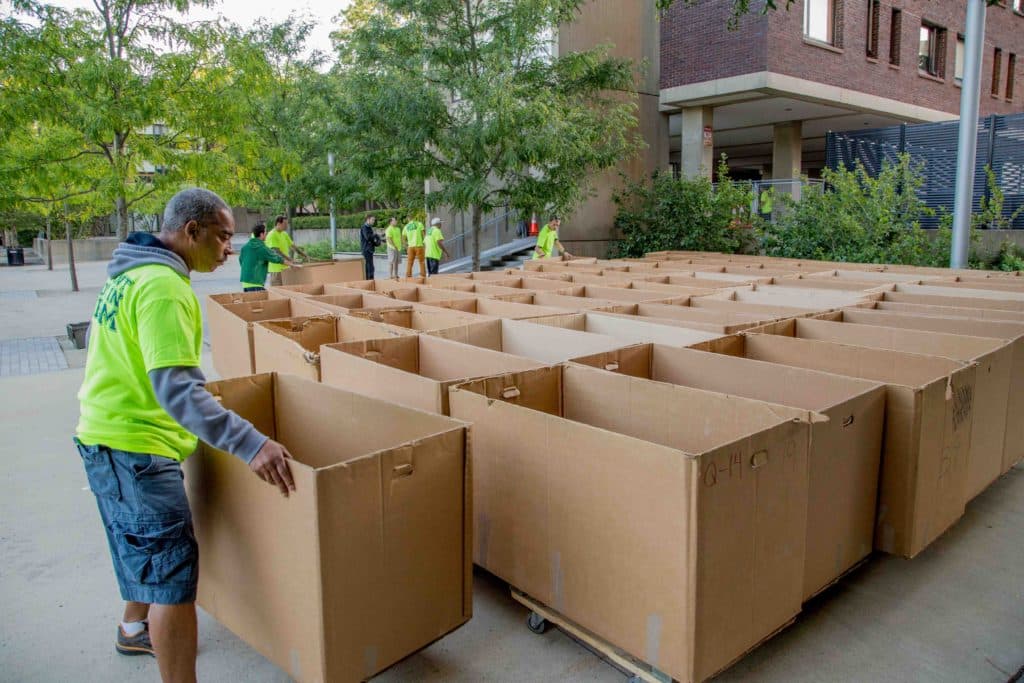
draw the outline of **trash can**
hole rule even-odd
[[[77,349],[86,349],[88,332],[90,321],[77,323],[69,323],[67,326],[67,335]]]
[[[7,247],[6,251],[8,264],[10,266],[21,266],[25,265],[24,254],[24,248],[20,247]]]

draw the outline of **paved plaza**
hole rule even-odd
[[[71,440],[79,411],[75,395],[81,382],[84,353],[61,341],[68,323],[88,320],[104,276],[105,263],[82,263],[78,273],[83,292],[70,294],[66,267],[0,267],[0,393],[3,417],[0,427],[0,610],[0,679],[14,681],[153,681],[159,678],[152,658],[117,656],[112,645],[121,607],[99,518]],[[1018,466],[972,502],[961,522],[913,561],[878,555],[808,606],[796,623],[714,680],[718,681],[837,682],[914,681],[944,683],[1007,682],[1024,667],[1024,468]],[[507,587],[493,577],[477,571],[474,586],[474,617],[466,626],[378,676],[374,681],[480,682],[624,682],[624,675],[556,628],[538,636],[526,629],[526,611],[509,597]],[[200,610],[200,680],[262,682],[288,681],[285,674]],[[194,276],[194,286],[200,295],[237,290],[238,266],[235,258],[219,273]],[[203,368],[213,377],[207,348]]]

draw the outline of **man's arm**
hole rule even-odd
[[[572,258],[571,253],[570,255],[561,243],[557,238],[555,241],[555,245],[560,255],[569,256],[567,257]]]
[[[157,401],[166,412],[185,429],[216,448],[235,455],[247,463],[261,479],[276,486],[285,496],[296,489],[287,461],[291,456],[283,446],[261,433],[250,423],[235,413],[221,406],[205,388],[205,378],[199,368],[175,366],[155,369],[148,373]]]
[[[260,246],[262,250],[261,255],[264,259],[272,263],[278,264],[290,261],[276,249],[272,249],[261,242]]]
[[[445,246],[443,238],[438,240],[438,245],[447,259],[451,259],[451,255]]]

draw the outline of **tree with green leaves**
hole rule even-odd
[[[559,26],[575,19],[583,0],[381,0],[375,3],[359,2],[347,13],[344,27],[334,36],[339,43],[340,66],[348,96],[340,106],[338,140],[344,158],[381,192],[408,190],[408,182],[432,181],[426,205],[471,213],[474,271],[479,267],[479,236],[484,215],[506,205],[519,210],[571,211],[588,193],[587,177],[614,165],[637,147],[633,64],[610,56],[605,48],[554,56],[551,44]]]
[[[221,28],[213,23],[183,23],[170,18],[171,11],[185,12],[193,4],[187,0],[94,0],[95,11],[70,11],[30,0],[15,0],[12,14],[3,18],[4,40],[0,41],[0,81],[5,85],[0,123],[11,119],[33,122],[67,132],[63,148],[41,163],[60,164],[86,157],[99,163],[87,163],[94,192],[115,216],[118,236],[125,236],[129,211],[154,211],[184,183],[209,184],[228,197],[237,196],[227,147],[240,124],[241,109],[233,104],[233,80],[223,61]]]

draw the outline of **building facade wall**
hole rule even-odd
[[[956,115],[959,110],[960,89],[953,79],[956,37],[964,31],[966,20],[965,0],[883,0],[879,5],[878,56],[875,60],[867,55],[868,0],[837,0],[836,23],[840,37],[837,47],[823,46],[803,39],[803,0],[762,15],[763,0],[752,1],[752,14],[740,20],[736,31],[727,30],[732,0],[700,0],[691,6],[679,1],[661,18],[661,89],[762,71],[768,71],[875,95]],[[1013,10],[1011,2],[988,7],[983,55],[981,114],[1010,113],[1024,110],[1024,17]],[[936,78],[919,73],[917,62],[919,32],[922,20],[946,30],[943,64],[944,78]],[[899,65],[890,65],[891,19],[893,8],[902,12],[899,40]],[[995,47],[1002,49],[998,97],[990,95]],[[1005,97],[1010,53],[1017,55],[1011,101]]]
[[[769,13],[768,70],[774,72],[914,104],[958,115],[961,88],[954,81],[956,35],[963,33],[966,22],[966,3],[962,0],[898,0],[881,2],[879,8],[878,58],[874,59],[867,55],[869,0],[836,0],[841,18],[837,23],[842,45],[836,48],[821,46],[803,38],[803,1],[795,3],[788,9]],[[1005,100],[1008,54],[1024,54],[1024,18],[1006,6],[994,5],[987,9],[985,45],[983,49],[981,115],[1022,111],[1024,75],[1019,62],[1015,71],[1014,102]],[[918,68],[919,32],[923,21],[947,31],[940,78],[921,73]],[[894,9],[901,11],[897,65],[890,64],[891,18]],[[995,47],[1003,50],[999,97],[989,96]]]

